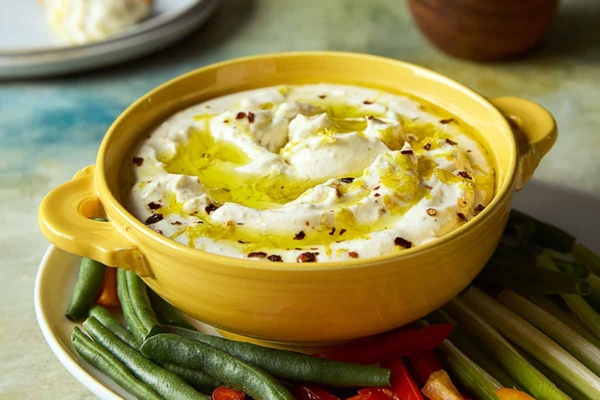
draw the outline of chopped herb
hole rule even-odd
[[[236,116],[236,119],[242,119],[246,117],[246,113],[244,112],[238,112]]]
[[[303,232],[305,231],[301,231],[299,232],[295,235],[294,240],[303,240],[306,236],[307,235]]]
[[[162,220],[163,220],[163,215],[159,213],[154,213],[156,214],[152,214],[150,217],[149,216],[145,222],[145,225],[150,225],[158,222]]]
[[[414,154],[413,150],[401,150],[401,154],[406,155],[412,155]]]
[[[450,139],[446,138],[445,141],[446,143],[451,145],[454,146],[458,144]]]
[[[219,208],[219,207],[213,204],[209,204],[209,205],[205,207],[205,212],[209,215],[213,212]]]
[[[400,237],[396,237],[394,240],[394,245],[408,249],[410,249],[412,246],[412,242],[409,241]]]
[[[465,215],[465,214],[459,212],[458,214],[457,212],[457,215],[461,221],[465,223],[469,221],[468,220],[466,216]]]
[[[316,260],[316,256],[314,253],[308,252],[307,252],[300,254],[297,258],[297,262],[300,263],[311,262],[315,262]]]
[[[453,122],[456,120],[453,118],[449,118],[447,119],[443,119],[439,121],[442,124],[447,124],[451,122]]]
[[[423,148],[426,150],[430,150],[431,148],[431,143],[426,143]]]
[[[359,257],[358,253],[354,252],[356,251],[351,251],[347,253],[349,254],[348,255],[352,258],[357,258]]]
[[[252,252],[248,254],[248,258],[263,258],[267,257],[267,254],[264,252]]]
[[[466,179],[472,180],[472,178],[468,173],[467,171],[460,171],[459,170],[458,175]]]
[[[437,214],[437,210],[433,208],[428,208],[426,211],[429,216],[436,216]]]
[[[352,183],[354,180],[354,178],[350,177],[344,177],[346,178],[341,178],[338,180],[344,183]]]
[[[153,202],[149,202],[151,203],[148,203],[148,208],[151,210],[156,210],[162,207],[161,206],[161,205],[157,203]]]
[[[267,257],[269,261],[276,262],[281,262],[283,261],[281,256],[273,254]]]
[[[331,235],[331,236],[335,234],[336,230],[336,229],[334,226],[331,231],[330,230],[329,235]]]
[[[255,114],[251,112],[248,112],[248,117],[247,115],[249,123],[253,123],[255,119]]]
[[[133,157],[133,159],[132,160],[135,165],[139,167],[143,164],[144,158],[140,157]]]
[[[340,231],[340,236],[342,236],[346,231],[346,229],[342,228]]]

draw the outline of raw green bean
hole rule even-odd
[[[589,283],[585,280],[573,277],[556,270],[550,270],[543,268],[535,268],[531,264],[514,260],[506,260],[495,258],[490,260],[478,277],[478,280],[496,284],[529,294],[589,294],[591,290]]]
[[[83,324],[86,329],[96,342],[100,344],[121,362],[127,366],[134,376],[149,386],[161,396],[168,400],[198,399],[205,400],[209,400],[208,396],[198,393],[180,377],[160,367],[129,346],[93,317],[89,317]]]
[[[581,279],[587,279],[590,275],[590,270],[588,266],[581,263],[563,260],[562,259],[552,258],[553,261],[560,271],[568,275]]]
[[[596,312],[600,312],[600,277],[595,274],[590,274],[587,281],[591,284],[592,292],[588,295],[583,298],[594,308]]]
[[[192,330],[197,330],[194,326],[190,324],[186,318],[182,314],[182,313],[162,298],[149,288],[148,289],[148,296],[156,316],[161,324],[177,326]]]
[[[133,348],[137,348],[136,342],[131,332],[122,326],[107,309],[101,306],[97,305],[90,310],[89,315],[94,317],[112,332],[122,340]]]
[[[294,396],[279,382],[267,373],[251,364],[236,358],[225,352],[214,347],[199,341],[185,338],[174,334],[158,334],[145,341],[141,350],[146,357],[183,366],[187,368],[202,370],[214,378],[225,382],[229,386],[245,393],[258,400],[295,400]]]
[[[134,377],[126,367],[103,347],[89,338],[77,327],[75,327],[72,336],[72,343],[77,353],[89,363],[107,375],[128,392],[138,398],[146,400],[161,400],[161,398],[149,387]]]
[[[147,289],[145,284],[140,277],[130,271],[126,271],[126,277],[130,300],[142,328],[143,340],[155,334],[162,333],[162,329],[151,306],[147,293]]]
[[[294,382],[308,382],[325,386],[342,387],[390,386],[390,371],[383,368],[336,361],[332,361],[306,355],[301,353],[264,347],[250,343],[235,341],[173,326],[164,326],[165,331],[208,344],[262,369],[272,375],[285,381]]]
[[[136,344],[135,348],[140,347],[144,339],[144,334],[143,327],[136,313],[130,297],[126,275],[126,271],[121,269],[117,270],[117,283],[118,295],[123,315],[130,331],[133,334]]]
[[[194,370],[172,363],[165,363],[160,365],[167,370],[179,376],[199,391],[203,393],[210,394],[219,386],[223,386],[226,385],[222,382],[199,370]]]
[[[572,254],[577,261],[586,265],[591,269],[594,274],[600,275],[600,256],[596,254],[582,244],[576,244],[572,250]]]
[[[528,241],[542,246],[551,248],[559,252],[570,253],[575,244],[576,238],[563,230],[554,226],[541,221],[523,213],[513,209],[511,212],[511,217],[508,219],[513,221],[513,224],[526,223],[530,228],[527,232],[528,237]],[[533,226],[532,231],[531,226]]]
[[[106,266],[96,261],[86,258],[82,258],[78,277],[74,288],[71,302],[66,312],[66,317],[71,321],[76,322],[86,317],[97,298],[100,292],[106,269]]]

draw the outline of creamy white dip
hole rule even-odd
[[[366,88],[328,84],[270,87],[223,96],[186,109],[167,119],[139,144],[132,154],[135,183],[129,195],[129,210],[155,231],[180,243],[216,254],[267,261],[320,262],[372,257],[402,250],[432,241],[456,229],[474,217],[490,202],[494,192],[494,172],[484,149],[474,138],[465,124],[422,101]]]
[[[152,8],[152,0],[43,0],[47,10],[47,20],[54,33],[63,40],[72,44],[81,44],[98,41],[114,35],[148,17]]]

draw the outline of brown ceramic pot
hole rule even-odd
[[[507,59],[521,55],[534,46],[541,38],[550,26],[558,5],[558,0],[408,0],[411,11],[423,34],[434,44],[447,53],[457,57],[482,61],[489,61]]]

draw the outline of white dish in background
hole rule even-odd
[[[43,335],[51,349],[66,369],[82,384],[102,400],[134,399],[109,378],[76,355],[71,345],[70,337],[75,325],[64,317],[77,276],[80,257],[72,255],[50,245],[40,264],[35,283],[34,303],[37,319]],[[599,199],[585,194],[535,181],[527,183],[526,189],[515,196],[514,204],[516,208],[562,228],[575,235],[578,239],[596,252],[600,252],[600,243],[597,239],[600,234],[600,227],[596,224],[600,216]],[[188,318],[202,332],[219,335],[213,328],[192,319]]]
[[[14,78],[37,77],[55,75],[101,67],[132,59],[163,48],[188,34],[203,23],[215,10],[221,0],[154,0],[154,11],[151,17],[127,29],[120,34],[103,41],[90,44],[70,46],[57,39],[51,31],[46,20],[46,11],[43,5],[34,0],[22,0],[11,3],[10,7],[6,6],[0,16],[0,78]]]

